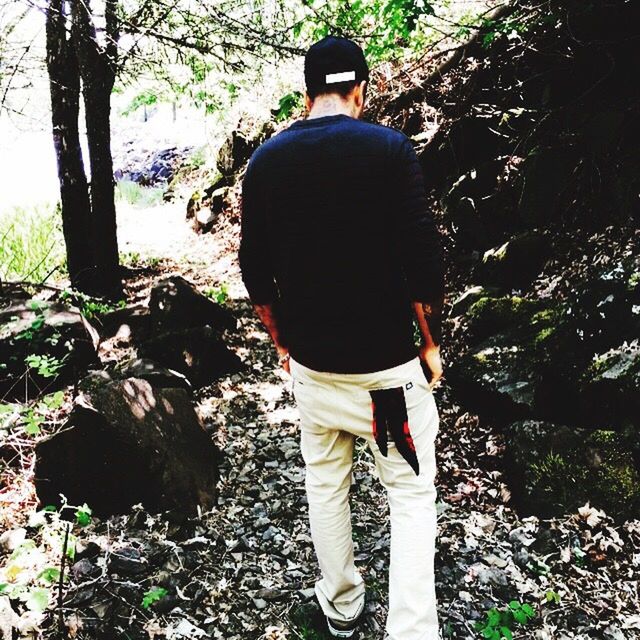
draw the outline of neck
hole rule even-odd
[[[308,115],[309,119],[323,116],[339,114],[345,114],[353,117],[357,117],[355,111],[353,103],[342,100],[339,96],[330,95],[328,96],[319,96],[313,103]]]

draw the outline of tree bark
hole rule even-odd
[[[102,295],[115,300],[122,296],[122,285],[119,269],[119,259],[114,191],[113,164],[111,152],[110,117],[110,96],[115,82],[117,61],[117,37],[116,0],[107,0],[105,5],[106,33],[107,41],[103,47],[98,43],[88,0],[72,0],[73,31],[76,37],[79,66],[82,83],[91,174],[91,190],[92,231],[96,240],[94,246],[94,257],[98,272],[98,286]]]
[[[50,0],[46,14],[46,30],[47,64],[50,88],[53,138],[57,162],[62,210],[63,231],[66,245],[67,266],[72,287],[87,293],[94,293],[95,274],[90,228],[90,201],[78,130],[80,87],[79,69],[72,41],[67,36],[64,0]]]

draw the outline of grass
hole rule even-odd
[[[145,208],[160,205],[163,201],[163,189],[159,187],[146,187],[129,180],[121,180],[116,183],[115,195],[116,201],[121,201],[136,207]]]
[[[13,207],[0,213],[0,280],[27,280],[37,282],[45,280],[57,266],[65,267],[66,259],[62,229],[62,222],[58,204],[49,202],[30,207]]]

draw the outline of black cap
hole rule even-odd
[[[343,37],[327,36],[312,45],[308,50],[305,56],[304,71],[306,85],[308,92],[316,94],[329,90],[333,87],[340,87],[343,82],[358,82],[369,79],[369,70],[363,51],[360,46],[353,41]]]

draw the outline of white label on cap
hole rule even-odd
[[[326,76],[326,83],[343,82],[341,81],[355,80],[356,75],[354,70],[348,71],[336,73],[328,74]]]

